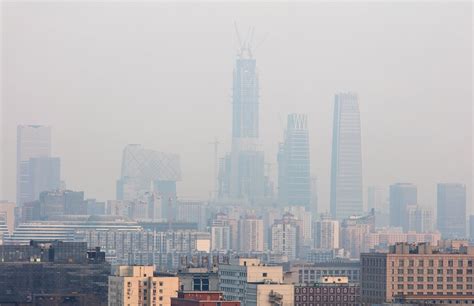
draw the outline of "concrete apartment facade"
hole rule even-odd
[[[406,243],[398,243],[390,248],[389,253],[366,253],[361,255],[361,279],[362,303],[378,303],[404,301],[439,303],[443,301],[452,303],[469,301],[474,302],[473,278],[474,248],[464,243],[459,244],[454,242],[446,243],[441,242],[439,247],[433,247],[427,243],[421,243],[417,245],[410,245]]]

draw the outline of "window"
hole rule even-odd
[[[398,277],[398,282],[403,282],[404,278],[402,277]]]
[[[264,277],[267,277],[269,275],[267,274],[269,273],[266,272],[262,273],[263,278]]]
[[[424,284],[418,284],[417,286],[417,290],[418,288],[419,290],[424,288],[423,285]]]
[[[434,273],[433,269],[428,269],[427,272],[427,274],[433,274]]]
[[[417,281],[419,282],[423,282],[424,280],[424,278],[422,277],[417,277]]]
[[[448,265],[449,267],[453,267],[453,260],[448,260]]]
[[[456,272],[456,274],[463,274],[463,270],[461,269],[457,269]]]
[[[414,260],[409,260],[409,266],[412,267],[414,266]]]
[[[463,267],[463,260],[458,260],[458,267]]]
[[[429,262],[429,266],[432,267],[434,266],[434,260],[430,259]]]
[[[417,273],[419,274],[423,274],[424,272],[424,270],[422,269],[417,269]]]
[[[448,284],[447,287],[447,289],[453,289],[453,285],[452,284]]]
[[[427,281],[429,282],[433,282],[434,278],[433,280],[433,277],[427,277]]]
[[[438,265],[439,267],[443,267],[443,260],[438,260]]]
[[[412,277],[407,277],[407,281],[409,282],[413,282],[414,280],[414,278]]]
[[[457,277],[456,280],[458,282],[463,282],[463,277]]]

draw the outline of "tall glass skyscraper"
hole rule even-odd
[[[280,146],[278,156],[278,170],[279,200],[282,205],[293,205],[304,206],[310,209],[311,195],[310,160],[309,139],[307,115],[303,114],[289,114],[288,119],[284,142]]]
[[[363,211],[362,169],[361,138],[361,131],[359,107],[357,96],[353,93],[339,93],[335,95],[333,126],[332,161],[331,168],[331,184],[330,207],[332,216],[337,219],[343,219],[353,215],[360,215]]]
[[[442,238],[449,239],[455,239],[466,238],[466,188],[464,184],[447,183],[437,184],[437,222],[438,230],[442,233]]]
[[[51,157],[51,128],[47,126],[35,125],[19,125],[17,128],[17,205],[21,206],[25,203],[34,200],[32,192],[30,174],[30,159],[46,157],[45,158]]]

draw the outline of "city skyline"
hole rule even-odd
[[[279,70],[291,74],[297,70],[273,55],[271,50],[287,36],[275,30],[275,21],[269,17],[268,24],[246,17],[245,24],[255,24],[260,32],[271,30],[270,37],[257,49],[262,100],[261,140],[265,156],[276,167],[275,156],[282,129],[278,118],[293,112],[307,113],[309,118],[312,176],[317,176],[321,212],[329,209],[329,179],[331,124],[331,96],[343,87],[358,92],[361,109],[364,176],[364,194],[368,185],[388,186],[392,183],[410,181],[418,186],[421,205],[434,208],[436,201],[436,184],[440,182],[453,182],[466,184],[469,196],[471,192],[471,148],[465,138],[471,139],[469,128],[468,103],[462,68],[456,63],[438,63],[444,71],[459,70],[461,77],[449,85],[439,89],[433,84],[443,84],[427,76],[422,82],[433,92],[418,91],[401,80],[402,73],[391,66],[387,78],[395,82],[398,89],[387,92],[369,88],[376,80],[354,78],[358,65],[347,71],[348,78],[330,82],[336,76],[325,67],[326,78],[321,74],[297,84],[271,66],[280,64]],[[214,64],[206,58],[207,64],[222,82],[202,110],[215,112],[223,115],[212,117],[212,124],[204,124],[196,134],[184,127],[187,118],[191,124],[196,123],[193,118],[186,115],[174,116],[178,109],[188,108],[199,118],[200,106],[207,96],[201,91],[195,107],[192,103],[159,104],[168,101],[190,101],[180,92],[174,97],[167,91],[164,99],[157,99],[158,106],[139,93],[138,102],[127,92],[109,83],[102,83],[113,90],[106,93],[95,88],[90,93],[71,96],[76,92],[63,82],[56,84],[62,88],[58,98],[52,99],[50,89],[52,78],[41,82],[44,88],[32,87],[36,93],[37,104],[12,90],[12,83],[6,83],[3,107],[3,156],[5,175],[14,178],[15,130],[17,124],[45,124],[53,127],[53,156],[61,156],[61,167],[63,178],[72,189],[85,191],[87,196],[105,200],[114,198],[115,180],[120,174],[121,151],[128,143],[141,143],[149,149],[182,154],[183,180],[177,188],[183,196],[206,198],[213,187],[213,148],[206,144],[216,136],[222,144],[219,148],[220,155],[230,149],[229,125],[232,59],[235,52],[232,23],[219,21],[225,27],[216,35],[220,38],[228,37],[216,45],[226,46],[225,56],[218,57],[213,50]],[[19,41],[10,35],[18,32],[24,43],[31,44],[33,39],[9,18],[8,12],[23,10],[39,23],[40,29],[53,25],[55,20],[47,21],[37,17],[27,6],[8,4],[6,12],[6,38],[12,47],[9,58],[30,61],[37,57],[21,52],[14,56],[11,52],[21,51]],[[414,67],[421,70],[433,60],[446,59],[444,54],[435,52],[440,45],[428,36],[421,44],[411,41],[412,36],[400,30],[389,28],[389,34],[403,33],[406,40],[420,51],[427,47],[434,51]],[[311,48],[320,47],[320,52],[335,51],[340,44],[327,35],[323,38],[332,43],[330,48],[320,44],[312,45],[300,36],[295,36]],[[453,21],[448,15],[428,5],[429,11],[422,16],[430,22],[438,17]],[[5,181],[4,176],[2,198],[14,199],[14,180]],[[144,78],[130,87],[137,89],[143,85],[146,93],[155,98],[153,83]],[[367,66],[368,55],[354,48],[355,57],[348,54],[342,63],[348,65],[359,56]],[[389,17],[389,25],[395,24],[396,17],[404,11],[403,5],[390,15],[382,5],[378,10]],[[324,12],[339,16],[348,11],[338,12],[338,6],[320,5]],[[108,116],[109,103],[96,99],[117,100],[116,113]],[[12,74],[13,82],[25,76],[7,65],[7,73]],[[465,40],[443,37],[463,51]],[[415,34],[426,34],[426,25],[415,23]],[[105,71],[99,64],[92,71],[101,75],[111,75],[112,71]],[[37,64],[29,68],[35,77],[44,70]],[[61,118],[48,111],[53,105],[67,117]],[[440,100],[449,99],[453,103],[458,107],[443,107]],[[54,76],[71,76],[68,71],[52,70]],[[452,26],[463,30],[464,22],[461,17]],[[146,114],[149,109],[160,115],[156,121]],[[101,45],[91,48],[92,54],[101,55]],[[65,16],[76,17],[75,13],[63,7]],[[84,160],[91,163],[80,169],[75,165]],[[377,65],[369,66],[370,71],[384,72]],[[392,36],[376,37],[388,44]],[[78,86],[89,88],[87,80],[82,79]],[[104,26],[98,34],[114,33]],[[370,40],[372,36],[359,36],[361,43]],[[131,71],[151,73],[141,66]],[[337,56],[328,61],[332,64],[343,58]],[[158,54],[146,58],[159,62]],[[338,28],[335,34],[344,35],[344,28]],[[68,27],[76,30],[74,17]],[[38,50],[42,52],[50,50],[47,44]],[[382,123],[379,118],[386,113],[390,114]],[[290,30],[306,29],[300,24]],[[53,36],[64,39],[62,31]],[[281,8],[275,4],[274,12],[281,12]],[[96,122],[111,123],[99,127]],[[43,14],[51,13],[47,5]],[[84,173],[92,174],[86,181]],[[376,58],[380,62],[391,58]],[[442,163],[453,159],[457,163]],[[300,100],[299,104],[285,101]],[[459,7],[448,7],[455,12]],[[395,152],[395,143],[401,151]],[[152,22],[145,18],[144,25]],[[53,67],[60,68],[55,60]],[[27,78],[28,84],[35,78]],[[272,181],[276,182],[275,170]],[[117,98],[119,94],[128,98]],[[326,24],[333,24],[325,18]],[[86,34],[91,28],[84,28]],[[379,152],[384,148],[382,158]]]

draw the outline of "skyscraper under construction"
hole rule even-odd
[[[233,76],[232,117],[232,145],[231,152],[224,157],[221,161],[219,175],[219,197],[222,198],[246,200],[252,202],[264,196],[265,183],[264,170],[264,153],[258,149],[259,129],[259,88],[256,61],[253,57],[249,43],[245,42],[241,47],[240,51],[236,60]]]

